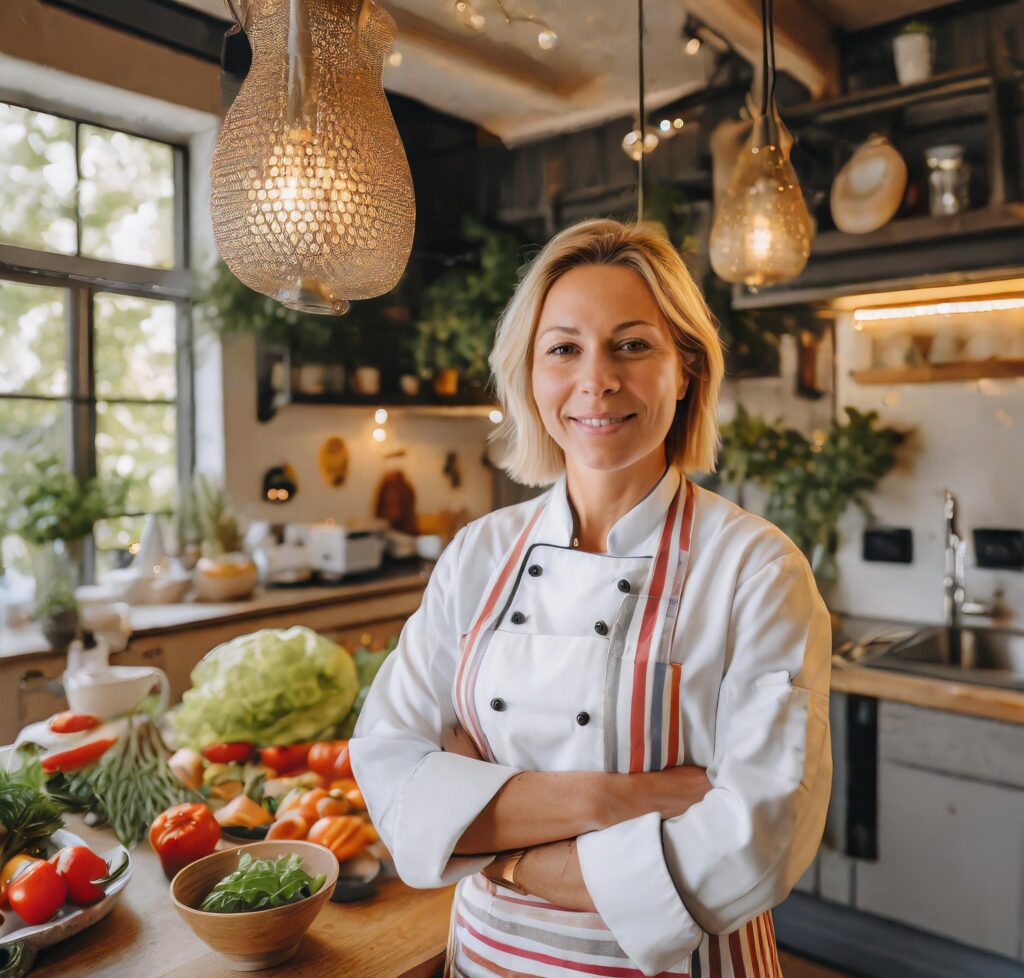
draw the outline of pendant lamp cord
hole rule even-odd
[[[644,166],[646,130],[645,121],[644,43],[644,23],[643,0],[638,0],[638,79],[639,157],[637,163],[637,221],[643,221],[644,209]]]
[[[770,106],[774,104],[776,72],[775,63],[774,10],[774,0],[761,0],[762,28],[762,50],[763,64],[761,103],[761,116],[767,116]]]

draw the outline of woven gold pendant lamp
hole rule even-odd
[[[415,223],[415,202],[408,162],[381,84],[382,65],[395,37],[393,17],[371,0],[251,0],[245,7],[243,26],[253,49],[252,66],[222,124],[211,168],[211,206],[215,241],[227,266],[247,286],[298,310],[335,315],[346,312],[350,300],[377,296],[395,287],[409,259]]]

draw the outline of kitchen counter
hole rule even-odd
[[[414,890],[393,877],[383,882],[379,894],[366,900],[345,904],[327,903],[306,934],[295,957],[280,966],[259,972],[266,977],[319,978],[326,975],[347,975],[353,978],[432,978],[442,970],[454,886],[437,890]],[[34,978],[219,978],[235,976],[219,956],[200,941],[178,915],[169,898],[169,886],[155,854],[144,841],[133,852],[133,877],[109,916],[74,937],[41,952],[31,973]],[[67,816],[67,827],[97,848],[109,848],[113,837],[109,830],[89,829],[78,816]]]
[[[357,575],[333,585],[259,588],[250,600],[219,603],[188,601],[173,604],[132,606],[130,612],[130,622],[133,638],[145,637],[206,626],[214,622],[221,623],[260,617],[276,611],[304,611],[328,605],[356,601],[379,595],[424,588],[433,564],[422,561],[389,562],[379,573]],[[14,661],[56,653],[35,623],[15,628],[0,629],[0,661]]]
[[[830,687],[832,691],[847,693],[1006,722],[1024,724],[1024,691],[899,672],[889,669],[874,668],[833,656]],[[932,627],[926,624],[886,621],[842,615],[833,617],[833,645],[838,646],[843,638],[855,638],[865,635],[874,627],[889,625],[917,629]]]

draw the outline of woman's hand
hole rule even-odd
[[[472,759],[483,760],[476,748],[474,743],[460,724],[455,727],[445,730],[442,739],[442,747],[444,751],[461,755]]]
[[[684,765],[659,771],[629,774],[606,774],[601,796],[597,799],[599,821],[604,825],[615,824],[656,810],[665,819],[678,816],[703,799],[712,786],[707,777],[705,768],[694,765]]]

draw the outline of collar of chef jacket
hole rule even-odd
[[[675,466],[669,465],[656,485],[631,509],[616,522],[607,535],[607,556],[622,556],[653,555],[657,549],[666,512],[680,485],[680,472]],[[552,488],[535,541],[552,543],[559,546],[571,546],[574,523],[567,490],[567,477],[564,471]]]

